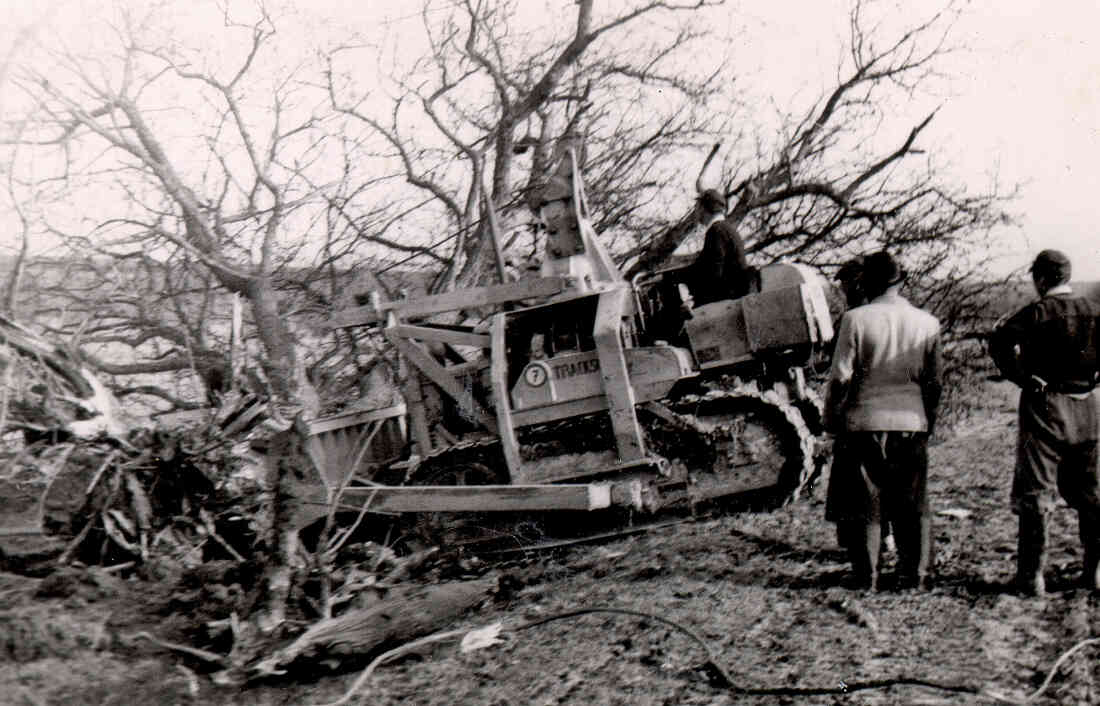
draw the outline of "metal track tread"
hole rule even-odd
[[[687,508],[699,501],[736,494],[737,483],[722,477],[726,469],[718,449],[737,446],[735,462],[749,478],[759,469],[778,474],[778,482],[751,491],[753,509],[775,509],[794,499],[814,476],[814,439],[796,406],[775,390],[762,391],[754,384],[733,380],[699,394],[686,395],[663,405],[638,407],[649,451],[669,460],[667,476],[652,478],[664,489],[679,488],[687,492],[668,492],[660,509]],[[515,551],[545,543],[545,513],[486,512],[482,513],[417,513],[412,525],[425,542],[437,542],[453,548],[487,547],[499,551]],[[408,471],[407,485],[508,483],[508,476],[500,440],[494,437],[480,435],[437,450]],[[614,456],[610,428],[604,415],[588,415],[525,430],[521,438],[521,454],[525,459],[549,463],[553,458],[605,452]],[[608,513],[626,522],[627,513],[604,512],[598,518],[587,512],[597,536],[608,534]],[[753,440],[738,440],[737,435],[750,423],[754,430]],[[550,545],[584,539],[549,539]]]
[[[734,378],[725,385],[716,384],[704,393],[686,395],[668,404],[669,408],[704,431],[712,445],[719,447],[737,445],[739,428],[750,417],[760,429],[765,429],[774,436],[776,445],[771,451],[781,456],[781,460],[771,460],[779,475],[777,484],[759,488],[760,502],[756,505],[762,509],[774,509],[792,501],[812,480],[815,474],[814,453],[815,439],[806,424],[799,409],[774,390],[761,391],[755,383],[743,383]],[[724,472],[720,463],[715,470],[720,475]]]

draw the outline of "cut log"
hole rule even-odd
[[[336,656],[364,656],[386,647],[437,631],[449,625],[467,611],[477,606],[493,594],[498,586],[495,578],[427,586],[396,589],[390,592],[383,601],[367,609],[352,610],[340,616],[318,622],[291,643],[257,665],[253,670],[261,676],[278,672],[297,659]]]

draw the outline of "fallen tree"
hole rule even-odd
[[[0,401],[3,405],[0,427],[5,431],[18,430],[23,431],[29,443],[44,438],[56,440],[68,438],[88,439],[104,436],[123,442],[138,426],[137,421],[125,413],[115,396],[77,356],[61,346],[47,340],[21,325],[4,317],[0,317],[0,367],[4,371],[0,383]]]
[[[430,585],[398,587],[381,600],[368,608],[350,610],[338,617],[317,622],[291,642],[255,664],[250,671],[253,679],[286,673],[287,666],[302,658],[357,657],[375,654],[382,648],[387,648],[439,630],[453,623],[456,618],[490,598],[498,586],[495,578],[482,578],[477,580]]]
[[[254,395],[228,396],[226,404],[189,427],[169,428],[127,413],[111,390],[76,353],[9,319],[0,318],[0,537],[41,535],[49,540],[44,550],[36,547],[32,560],[0,546],[6,568],[40,574],[68,564],[146,567],[164,564],[187,568],[212,559],[266,562],[272,503],[262,471],[262,459],[247,448],[271,430],[263,428],[265,402]]]
[[[0,550],[0,567],[45,574],[65,566],[108,566],[110,572],[178,583],[175,601],[203,603],[201,614],[221,613],[225,618],[194,626],[193,635],[215,643],[227,629],[232,639],[229,654],[167,641],[148,634],[134,636],[223,668],[222,679],[243,681],[275,674],[302,660],[368,654],[440,629],[493,594],[497,584],[491,578],[429,586],[412,583],[437,553],[432,549],[400,557],[381,544],[349,542],[351,531],[336,528],[335,511],[342,485],[321,473],[306,441],[310,432],[299,424],[271,424],[267,399],[257,394],[226,395],[223,406],[181,428],[168,428],[126,414],[112,392],[75,353],[12,321],[0,317],[0,366],[1,370],[0,451],[7,467],[0,480],[0,535],[37,534],[55,540],[34,567],[15,564]],[[305,630],[287,641],[284,611],[290,609]],[[308,522],[325,521],[303,546],[297,534]],[[305,506],[306,496],[321,500]]]
[[[126,414],[113,394],[76,355],[13,321],[0,316],[0,435],[4,471],[0,481],[0,535],[36,534],[42,532],[44,523],[63,524],[74,508],[95,492],[98,482],[90,482],[107,467],[98,465],[96,459],[103,452],[113,461],[118,455],[135,449],[128,441],[141,426]],[[74,474],[66,471],[91,469],[91,475],[78,471],[80,489],[69,482]]]

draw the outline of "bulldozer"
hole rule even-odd
[[[443,535],[450,543],[481,540],[491,513],[539,513],[545,511],[593,511],[620,506],[649,514],[674,505],[694,505],[719,498],[752,495],[756,507],[775,508],[794,497],[815,471],[815,436],[820,430],[820,404],[805,377],[833,333],[823,280],[812,268],[779,262],[761,267],[750,295],[686,309],[691,287],[683,268],[670,268],[625,279],[594,230],[575,153],[569,151],[542,196],[538,211],[546,230],[544,256],[537,277],[508,281],[497,223],[486,199],[502,283],[416,298],[385,300],[374,294],[367,305],[334,313],[332,327],[378,326],[405,365],[404,403],[386,409],[350,412],[312,421],[309,447],[331,493],[338,486],[343,498],[368,498],[371,512],[416,513],[418,526]],[[448,312],[485,312],[489,315],[469,325],[438,323]]]

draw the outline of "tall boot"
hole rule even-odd
[[[847,547],[858,587],[875,591],[879,590],[879,561],[882,537],[880,521],[876,518],[850,521],[846,532],[849,543]]]
[[[1082,545],[1084,561],[1081,584],[1084,588],[1095,592],[1100,590],[1100,513],[1095,509],[1079,510],[1079,533]]]
[[[841,518],[836,521],[836,536],[838,546],[847,553],[851,558],[851,548],[854,540],[853,539],[854,530],[857,525],[851,519],[845,518]]]
[[[931,520],[927,513],[908,513],[903,519],[893,523],[898,545],[898,566],[899,588],[916,588],[925,590],[930,587],[932,560]]]
[[[1041,596],[1045,594],[1045,582],[1043,574],[1046,561],[1046,552],[1047,518],[1045,513],[1036,508],[1019,508],[1019,526],[1016,586],[1022,594],[1032,596]]]

